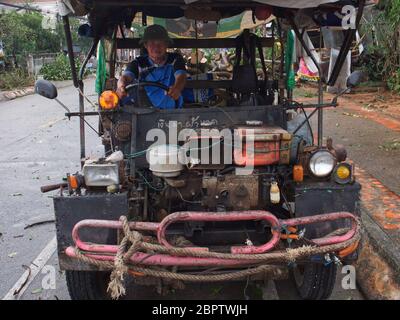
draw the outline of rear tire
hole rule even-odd
[[[94,271],[74,271],[66,270],[66,281],[70,297],[73,300],[108,300],[112,298],[107,292],[107,288],[110,277],[110,272]]]
[[[298,293],[302,299],[307,300],[323,300],[328,299],[331,295],[335,285],[337,270],[336,264],[332,263],[326,266],[322,264],[310,264],[298,266],[294,267],[291,271],[291,277],[297,289]]]

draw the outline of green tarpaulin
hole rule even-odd
[[[95,89],[98,94],[102,93],[104,89],[107,77],[105,50],[104,46],[104,42],[105,41],[101,40],[98,45],[97,54],[97,65],[96,76]]]
[[[287,81],[286,86],[288,90],[293,90],[295,86],[295,75],[293,65],[293,58],[294,52],[295,38],[292,30],[290,30],[287,34],[287,43],[285,53],[285,69],[287,77]]]
[[[243,13],[229,18],[222,19],[217,23],[213,21],[206,22],[190,20],[185,18],[171,19],[167,19],[151,17],[147,17],[147,25],[157,24],[165,27],[168,31],[171,37],[176,38],[196,38],[196,30],[198,38],[221,38],[234,37],[241,33],[243,29],[251,29],[269,21],[264,21],[256,20],[254,24],[251,11],[247,11]],[[141,16],[133,22],[133,27],[136,36],[140,37],[143,33],[145,27],[141,24]],[[273,16],[269,19],[272,20]]]

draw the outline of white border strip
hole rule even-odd
[[[29,267],[31,271],[26,270],[14,285],[3,298],[2,300],[19,300],[32,282],[41,270],[46,264],[56,250],[57,244],[56,237],[54,237],[46,246],[34,260]],[[24,286],[20,290],[20,292],[16,295],[13,293],[17,290],[26,282]]]

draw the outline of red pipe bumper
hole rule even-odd
[[[157,237],[159,244],[172,249],[174,247],[167,241],[166,234],[167,227],[176,222],[195,221],[259,221],[264,220],[271,226],[272,236],[268,242],[259,246],[237,246],[231,247],[231,253],[236,254],[249,254],[249,260],[237,259],[205,258],[175,256],[166,254],[149,254],[141,252],[136,252],[130,259],[131,263],[137,265],[180,266],[207,267],[216,266],[220,267],[229,266],[244,266],[256,263],[258,261],[250,259],[252,254],[260,254],[268,252],[276,248],[280,240],[283,230],[287,227],[302,226],[320,222],[329,222],[342,219],[350,219],[352,222],[352,226],[345,234],[338,236],[333,236],[317,239],[312,239],[315,245],[323,247],[328,245],[341,243],[351,239],[356,233],[358,218],[354,215],[348,212],[337,212],[312,216],[296,218],[284,220],[278,219],[272,214],[266,211],[238,211],[219,213],[221,212],[184,212],[177,212],[169,215],[159,223],[147,222],[129,222],[130,230],[153,232]],[[75,225],[72,232],[72,238],[77,248],[82,251],[88,257],[103,261],[113,261],[118,250],[118,245],[100,244],[95,244],[82,241],[79,236],[79,230],[82,228],[101,228],[122,229],[122,223],[118,221],[100,220],[82,220]],[[76,257],[74,246],[66,248],[66,254],[71,257]],[[208,250],[208,248],[195,247],[185,248],[191,250]]]

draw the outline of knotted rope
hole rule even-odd
[[[359,222],[357,223],[355,235],[350,239],[341,243],[323,246],[307,245],[295,248],[288,248],[284,251],[278,251],[260,254],[236,254],[205,251],[200,251],[176,247],[168,248],[162,245],[149,243],[143,241],[142,233],[130,229],[127,217],[121,215],[120,220],[124,234],[115,257],[114,262],[102,261],[86,256],[79,248],[75,247],[75,254],[78,259],[86,263],[94,265],[103,269],[112,270],[109,284],[107,289],[110,293],[112,298],[116,299],[125,294],[126,290],[123,284],[125,274],[128,273],[135,275],[139,274],[147,276],[183,281],[198,282],[209,282],[224,281],[238,279],[272,270],[271,263],[292,263],[299,259],[312,255],[320,254],[330,252],[336,252],[348,247],[361,239],[360,231],[361,227]],[[175,256],[181,256],[202,258],[207,257],[226,259],[237,259],[254,261],[254,264],[247,269],[216,274],[186,274],[136,266],[131,264],[130,257],[140,250],[153,253],[163,253]]]

